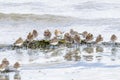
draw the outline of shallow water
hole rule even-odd
[[[98,34],[102,34],[104,38],[104,41],[110,41],[110,36],[115,33],[118,37],[117,43],[118,42],[120,42],[120,31],[119,33],[120,27],[120,14],[120,1],[118,0],[83,0],[49,0],[5,0],[0,0],[0,44],[13,44],[15,40],[19,37],[21,37],[25,40],[26,39],[26,35],[34,29],[36,29],[39,33],[39,35],[37,39],[43,39],[43,31],[49,28],[52,33],[53,33],[55,29],[59,29],[63,31],[64,32],[68,32],[72,28],[77,31],[81,33],[81,32],[86,31],[93,33],[95,38]],[[21,78],[21,80],[75,80],[96,80],[97,77],[101,80],[120,80],[119,74],[120,72],[120,61],[119,48],[117,48],[117,52],[113,55],[111,51],[113,49],[106,46],[105,51],[106,52],[100,53],[93,52],[94,56],[93,61],[86,61],[84,57],[82,60],[77,62],[73,61],[67,62],[69,61],[64,60],[63,55],[59,56],[57,57],[52,57],[49,55],[53,52],[48,53],[47,55],[42,53],[46,53],[47,52],[37,51],[33,51],[33,52],[26,50],[20,50],[20,52],[15,50],[9,50],[3,49],[5,50],[0,51],[0,62],[5,56],[9,61],[10,59],[11,66],[17,61],[21,62],[22,66],[19,75]],[[13,73],[1,74],[0,73],[0,78],[5,75],[6,75],[7,80],[14,80],[15,72],[11,72]],[[96,58],[96,56],[102,56],[101,60],[99,62]],[[81,50],[82,54],[86,54],[86,53],[81,47]],[[63,54],[67,53],[63,49],[62,53]],[[54,34],[51,36],[53,37],[55,35]]]

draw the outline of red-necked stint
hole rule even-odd
[[[53,46],[58,44],[58,40],[55,36],[54,38],[50,40],[50,44],[53,45]]]
[[[100,35],[98,35],[96,39],[96,43],[101,43],[99,42],[103,41],[103,37]]]
[[[114,42],[117,40],[117,37],[114,33],[111,37],[111,41]]]
[[[6,65],[4,64],[0,64],[0,72],[1,72],[5,71],[6,67]]]
[[[64,35],[64,39],[65,39],[67,43],[73,43],[74,40],[69,33],[65,33]]]
[[[52,34],[51,33],[48,29],[44,31],[44,36],[45,40],[50,40]]]
[[[62,39],[63,35],[63,31],[62,33],[61,31],[56,29],[54,33],[55,35],[58,39]]]
[[[89,33],[86,37],[86,41],[89,42],[93,40],[93,34]]]
[[[20,68],[20,63],[18,62],[16,62],[13,67],[17,70],[21,69]]]
[[[27,36],[27,41],[31,41],[29,42],[33,41],[34,37],[32,33],[30,32]]]
[[[6,65],[7,68],[9,64],[9,62],[5,57],[2,61],[3,62],[1,63]]]
[[[74,38],[75,43],[80,43],[81,41],[81,39],[79,35],[75,35]]]
[[[33,30],[32,32],[34,39],[38,37],[38,33],[37,30]]]
[[[88,33],[89,32],[86,31],[82,32],[83,39],[84,38],[86,38],[88,34]]]
[[[22,46],[23,42],[24,42],[22,38],[21,37],[17,39],[14,44],[16,46]]]
[[[76,45],[76,48],[79,48],[80,45],[79,44],[81,43],[81,39],[79,35],[76,34],[74,37],[74,41]]]
[[[78,32],[73,30],[74,29],[70,29],[70,34],[73,38],[74,36],[80,34]]]
[[[7,69],[9,65],[9,61],[5,58],[1,61],[3,62],[0,64],[0,70],[1,72]]]

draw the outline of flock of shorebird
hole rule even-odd
[[[10,68],[9,64],[10,66],[10,62],[5,58],[4,58],[1,63],[0,66],[0,72],[2,72],[6,71],[4,72],[8,71],[9,72],[10,71],[9,67]],[[17,62],[13,65],[14,71],[18,71],[20,68],[20,64],[21,63]]]
[[[85,42],[89,42],[93,41],[94,37],[93,34],[89,33],[90,32],[85,31],[81,33],[78,32],[73,30],[74,29],[69,29],[71,30],[67,33],[65,33],[57,29],[53,32],[54,33],[54,37],[52,39],[51,36],[52,38],[52,32],[48,29],[44,31],[44,40],[49,40],[51,45],[57,45],[59,40],[63,39],[68,43],[81,43],[81,40],[84,40]],[[38,37],[38,33],[37,30],[32,30],[34,31],[30,32],[29,33],[27,36],[26,41],[32,42],[32,41]],[[24,41],[21,37],[17,39],[14,44],[16,46],[21,46],[24,42]],[[97,43],[99,43],[103,41],[103,39],[102,35],[98,35],[95,41]],[[117,40],[117,36],[114,34],[113,34],[110,39],[113,43],[114,42]]]
[[[38,36],[38,32],[35,30],[32,31],[34,32],[29,32],[28,36],[27,34],[27,39],[26,40],[30,42],[31,42]],[[24,41],[21,37],[19,38],[18,38],[14,44],[14,45],[19,46],[21,46],[24,42]]]
[[[93,41],[94,37],[93,34],[89,33],[90,32],[85,31],[81,33],[78,32],[73,30],[74,29],[70,29],[70,31],[66,33],[63,32],[57,29],[53,32],[54,33],[54,37],[52,39],[52,32],[48,29],[46,31],[45,29],[43,36],[44,34],[44,40],[46,40],[50,41],[50,44],[53,45],[57,45],[59,41],[59,40],[63,39],[67,42],[65,43],[77,43],[77,44],[81,43],[82,40],[86,41],[84,42],[89,42]],[[37,30],[32,30],[34,31],[30,32],[29,33],[27,36],[26,41],[31,42],[37,38],[38,37],[38,33]],[[9,69],[9,62],[5,57],[2,61],[2,63],[0,65],[0,70],[1,72],[7,69],[8,67]],[[21,37],[17,39],[14,44],[16,46],[22,46],[24,42],[24,41]],[[98,35],[95,41],[96,44],[102,42],[103,40],[103,39],[102,35]],[[117,40],[117,36],[114,34],[113,34],[110,39],[113,43],[114,42]],[[18,62],[16,62],[13,67],[14,67],[17,71],[20,66],[20,63]]]

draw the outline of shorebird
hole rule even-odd
[[[73,35],[74,35],[74,30],[72,29],[70,29],[70,34]]]
[[[37,30],[33,30],[33,32],[32,33],[34,38],[35,38],[39,35],[38,34]]]
[[[52,34],[51,33],[48,29],[44,31],[44,34],[45,40],[50,40]]]
[[[54,46],[53,47],[53,50],[58,43],[58,41],[57,37],[54,37],[54,38],[50,40],[50,45]]]
[[[74,37],[74,41],[76,45],[76,48],[80,46],[79,45],[81,41],[80,36],[79,35],[75,35]]]
[[[57,45],[58,44],[58,40],[57,37],[54,37],[54,38],[50,40],[50,44],[53,45]]]
[[[81,41],[80,36],[79,35],[75,35],[74,38],[74,39],[76,43],[80,43]]]
[[[93,40],[93,34],[89,33],[86,37],[86,41],[88,42]]]
[[[2,60],[2,64],[0,64],[0,70],[1,72],[6,70],[7,68],[8,70],[9,61],[5,58]]]
[[[33,34],[30,32],[29,33],[27,36],[27,41],[28,41],[32,42],[34,38]]]
[[[18,62],[16,62],[13,67],[17,70],[20,68],[20,63]]]
[[[63,32],[61,32],[61,31],[56,29],[54,33],[56,37],[61,39],[62,37]]]
[[[21,46],[23,43],[24,42],[22,38],[21,37],[17,39],[14,44],[16,46]]]
[[[86,38],[88,34],[87,30],[86,32],[85,30],[82,34],[83,38]]]
[[[103,41],[103,37],[100,35],[98,35],[96,39],[96,43],[98,43],[102,41]]]
[[[66,42],[71,43],[73,43],[74,40],[73,39],[69,33],[65,33],[64,38],[66,41]]]
[[[0,72],[1,72],[5,71],[6,67],[6,65],[4,64],[0,64]]]
[[[114,42],[117,40],[117,37],[114,33],[111,37],[111,41]]]
[[[74,35],[78,35],[79,33],[78,32],[73,30],[74,29],[70,29],[70,34],[73,38]]]
[[[68,47],[72,47],[74,42],[74,40],[72,36],[68,33],[65,33],[64,35],[64,39],[66,43],[65,46]]]
[[[9,64],[9,62],[5,57],[2,61],[3,62],[1,63],[6,65],[7,68]]]

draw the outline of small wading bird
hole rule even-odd
[[[18,62],[16,62],[13,67],[17,70],[21,69],[20,68],[20,63]]]
[[[32,35],[33,33],[33,37],[34,39],[38,37],[38,32],[35,30],[33,30]]]
[[[111,37],[111,42],[114,44],[111,46],[115,46],[115,43],[117,39],[117,37],[114,33]]]
[[[74,37],[74,41],[76,45],[76,48],[80,46],[79,45],[81,41],[80,36],[76,34]]]
[[[54,33],[55,35],[58,39],[62,39],[63,33],[64,32],[60,32],[62,31],[56,29]]]
[[[9,62],[5,57],[2,61],[2,64],[6,64],[7,67],[9,64]]]
[[[65,33],[64,36],[65,42],[66,40],[67,45],[64,45],[70,47],[71,47],[73,42],[74,42],[74,40],[69,33]]]
[[[17,39],[14,44],[15,46],[19,46],[20,47],[23,43],[24,42],[22,38],[21,37]]]
[[[86,42],[89,42],[93,40],[93,34],[89,33],[86,37]]]
[[[83,38],[86,38],[88,34],[87,30],[86,32],[85,30],[82,34]]]
[[[8,70],[9,61],[5,58],[2,60],[2,64],[0,64],[0,70],[1,72],[6,70],[7,68]]]
[[[27,41],[32,42],[34,38],[33,34],[30,32],[29,33],[27,36]]]
[[[103,41],[103,37],[100,35],[98,35],[96,39],[96,43],[101,43],[99,42]]]
[[[44,39],[46,40],[50,40],[52,34],[51,33],[48,29],[44,31]]]
[[[6,67],[6,65],[4,64],[0,64],[0,72],[1,72],[5,71]]]
[[[117,40],[117,37],[114,33],[111,37],[111,41],[114,42]]]
[[[64,38],[65,39],[67,43],[73,43],[73,39],[69,33],[65,33]]]
[[[74,36],[80,34],[78,32],[73,30],[74,29],[70,29],[70,34],[73,38]]]
[[[54,37],[54,38],[50,40],[50,43],[53,47],[54,49],[56,44],[57,45],[58,44],[58,40],[57,37]]]

